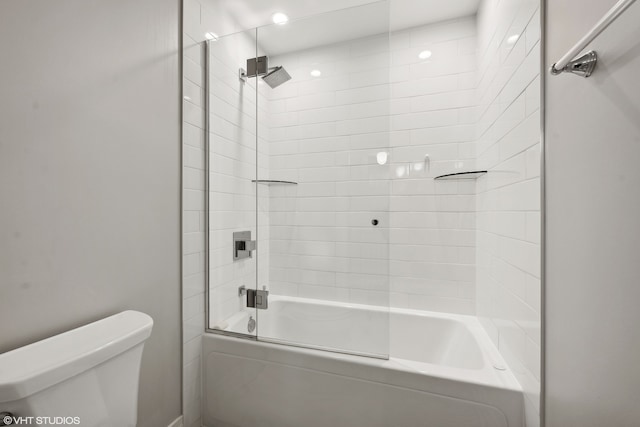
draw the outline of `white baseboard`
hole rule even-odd
[[[172,423],[170,423],[168,427],[183,427],[183,416],[179,416],[179,417],[175,419]]]

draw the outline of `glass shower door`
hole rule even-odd
[[[389,195],[391,183],[389,169],[389,9],[386,1],[257,29],[258,54],[267,58],[273,78],[258,79],[258,198],[259,262],[257,288],[269,290],[269,308],[258,312],[258,340],[385,358],[389,353]]]
[[[256,290],[259,252],[257,220],[256,216],[258,195],[256,182],[258,157],[257,152],[257,79],[242,76],[241,68],[246,68],[246,60],[256,56],[256,31],[252,30],[209,40],[206,44],[206,64],[207,108],[206,115],[208,164],[207,189],[207,213],[208,234],[207,279],[208,331],[257,337],[257,310],[256,303],[260,298]]]
[[[384,358],[389,355],[389,228],[390,150],[389,126],[390,82],[388,2],[379,2],[278,25],[268,26],[207,41],[207,128],[208,168],[207,185],[208,273],[207,294],[208,331],[254,338],[258,340]]]

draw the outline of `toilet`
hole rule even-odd
[[[149,315],[135,311],[125,311],[104,319],[0,355],[0,425],[78,425],[84,427],[105,427],[110,426],[127,427],[136,425],[139,377],[143,347],[152,330],[153,320]]]

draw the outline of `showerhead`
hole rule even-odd
[[[292,78],[282,66],[278,66],[270,70],[266,75],[265,74],[262,78],[271,88],[275,88],[286,82]]]
[[[288,73],[282,66],[278,66],[271,68],[268,65],[268,57],[266,56],[247,59],[247,71],[241,68],[239,71],[239,77],[241,81],[246,82],[248,78],[262,76],[263,80],[272,88],[276,88],[287,81],[291,79],[291,77]]]

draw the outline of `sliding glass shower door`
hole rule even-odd
[[[209,42],[210,192],[210,232],[209,328],[216,331],[250,334],[259,340],[385,358],[389,353],[389,203],[391,162],[389,130],[390,104],[389,15],[386,1],[226,36]],[[242,246],[251,258],[230,259],[232,234],[245,231],[253,233]],[[251,319],[257,321],[255,331],[248,332]],[[244,284],[246,293],[238,289]]]

